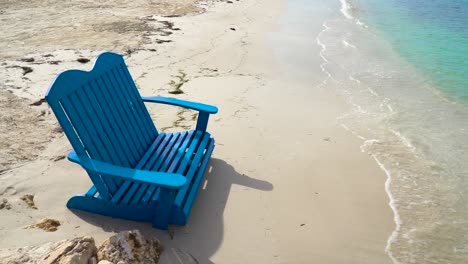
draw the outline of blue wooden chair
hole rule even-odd
[[[187,221],[214,147],[214,139],[206,131],[209,115],[217,113],[218,109],[213,106],[171,98],[159,97],[141,97],[121,55],[107,52],[99,55],[91,71],[69,70],[59,74],[47,92],[46,99],[58,120],[73,148],[67,157],[70,161],[80,164],[86,171],[94,184],[85,194],[73,196],[67,203],[67,207],[103,215],[130,220],[152,222],[154,228],[167,229],[169,224],[184,225]],[[168,104],[199,111],[196,130],[173,133],[158,132],[143,102]]]

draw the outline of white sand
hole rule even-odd
[[[178,29],[165,38],[173,42],[155,45],[153,39],[143,44],[142,49],[125,58],[142,95],[169,95],[170,81],[183,76],[189,81],[182,86],[184,93],[176,97],[218,105],[220,113],[211,117],[208,128],[217,142],[208,173],[186,226],[173,228],[173,240],[168,232],[152,229],[150,224],[120,220],[69,210],[64,205],[71,195],[85,192],[92,184],[80,167],[60,158],[71,149],[64,135],[53,131],[56,122],[45,104],[29,107],[27,101],[23,102],[31,116],[44,110],[40,123],[44,130],[34,128],[40,125],[31,125],[0,140],[20,142],[35,138],[25,147],[12,144],[2,147],[1,163],[4,168],[22,166],[0,174],[0,198],[7,198],[13,206],[11,210],[1,210],[0,218],[0,248],[33,245],[81,235],[92,235],[100,242],[114,232],[137,228],[149,235],[155,235],[168,247],[177,247],[189,252],[202,263],[390,263],[385,251],[386,241],[393,228],[392,215],[384,189],[385,175],[370,157],[360,151],[361,141],[339,126],[335,119],[347,109],[345,102],[323,83],[324,75],[320,70],[319,48],[313,40],[321,26],[320,17],[315,20],[310,41],[301,36],[290,37],[279,25],[278,19],[286,9],[283,1],[243,0],[226,3],[206,4],[208,11],[200,15],[156,19],[172,21]],[[47,51],[47,44],[28,56],[41,60],[60,60],[59,65],[18,62],[19,56],[8,53],[9,59],[0,68],[3,88],[34,102],[42,97],[56,74],[67,68],[88,69],[91,64],[80,64],[75,61],[80,56],[91,58],[109,46],[91,46],[98,51],[66,50]],[[172,131],[195,125],[191,114],[170,106],[148,106],[158,128]],[[307,54],[314,54],[306,70],[294,64],[294,56],[304,54],[305,50],[287,50],[288,43],[308,41]],[[44,217],[60,220],[62,224],[56,232],[48,233],[41,230],[22,228],[37,222]],[[34,194],[37,210],[27,208],[19,197],[25,194]],[[22,77],[22,68],[7,68],[12,65],[29,65],[35,70]],[[24,159],[3,155],[4,149],[17,154],[27,153]],[[39,144],[39,156],[31,152]],[[12,122],[1,119],[3,128]],[[134,17],[144,11],[134,9]],[[69,48],[64,43],[57,43],[64,48]],[[54,57],[42,57],[50,53]],[[155,46],[157,51],[148,51]]]

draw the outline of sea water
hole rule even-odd
[[[435,0],[431,1],[413,0],[338,0],[329,6],[336,11],[335,15],[323,21],[322,30],[316,38],[322,60],[321,68],[324,73],[325,83],[344,97],[353,109],[337,118],[339,124],[364,141],[361,150],[370,155],[388,176],[385,188],[390,198],[390,206],[394,212],[395,230],[389,237],[386,250],[393,263],[468,263],[468,0]]]

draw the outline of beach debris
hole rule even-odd
[[[230,30],[235,31],[237,30],[233,27],[231,27]]]
[[[232,4],[234,2],[230,1],[228,1],[226,2]]]
[[[54,161],[56,162],[62,160],[66,158],[66,155],[61,155],[54,157],[53,160]]]
[[[182,86],[190,80],[186,78],[187,74],[181,70],[179,72],[179,75],[175,76],[178,80],[177,81],[171,80],[169,84],[172,88],[173,86],[173,90],[172,90],[167,93],[174,94],[181,94],[185,92],[182,90],[181,89]]]
[[[172,229],[168,229],[167,231],[171,239],[172,240],[173,240],[175,233],[176,232]]]
[[[141,234],[139,230],[134,230],[130,231],[124,231],[112,236],[103,242],[99,247],[97,254],[99,261],[106,260],[115,263],[123,262],[124,263],[141,263],[143,264],[158,263],[162,250],[162,246],[157,238],[147,239]]]
[[[23,76],[34,71],[33,70],[31,67],[25,66],[21,66],[21,67],[23,71]]]
[[[327,137],[323,138],[323,142],[324,141],[330,142],[331,140],[331,138],[330,137]]]
[[[39,228],[44,230],[48,232],[53,232],[57,230],[59,225],[61,225],[59,221],[54,219],[44,218],[38,223],[26,227],[27,229],[32,228]]]
[[[21,59],[20,60],[20,61],[27,62],[33,62],[36,60],[33,58],[23,58]]]
[[[77,61],[84,64],[85,63],[89,62],[90,60],[91,59],[83,58],[78,58]]]
[[[43,103],[47,101],[46,100],[45,98],[42,98],[30,104],[30,106],[39,106]]]
[[[156,43],[159,44],[172,42],[172,40],[166,40],[156,39]]]
[[[59,126],[58,126],[52,129],[53,134],[54,133],[63,133],[63,129]]]
[[[91,237],[78,237],[76,238],[46,243],[42,245],[7,249],[0,249],[0,263],[24,263],[31,264],[35,263],[52,264],[80,264],[97,263],[96,254],[97,250],[94,239]]]
[[[27,204],[27,206],[33,209],[37,209],[33,200],[34,199],[34,195],[28,194],[26,194],[19,198]]]
[[[54,65],[57,65],[63,61],[57,60],[53,60],[55,61],[48,61],[47,63]]]
[[[300,224],[301,227],[306,225],[304,224]]]
[[[0,203],[0,209],[5,209],[9,210],[11,209],[11,205],[10,204],[6,198],[3,198],[1,202]]]

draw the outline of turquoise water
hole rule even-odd
[[[432,82],[450,98],[468,105],[468,0],[434,0],[430,1],[422,0],[356,0],[355,11],[360,20],[369,25],[378,29],[399,53],[417,68],[428,80]]]
[[[322,31],[314,38],[321,51],[317,56],[322,60],[320,67],[323,73],[323,88],[333,89],[349,103],[351,109],[337,118],[337,123],[364,141],[360,149],[372,157],[387,175],[385,189],[389,197],[389,205],[394,213],[395,230],[389,236],[385,250],[394,263],[468,263],[468,79],[464,75],[468,70],[468,2],[459,0],[448,1],[394,0],[342,0],[326,2],[333,14],[322,22]]]

